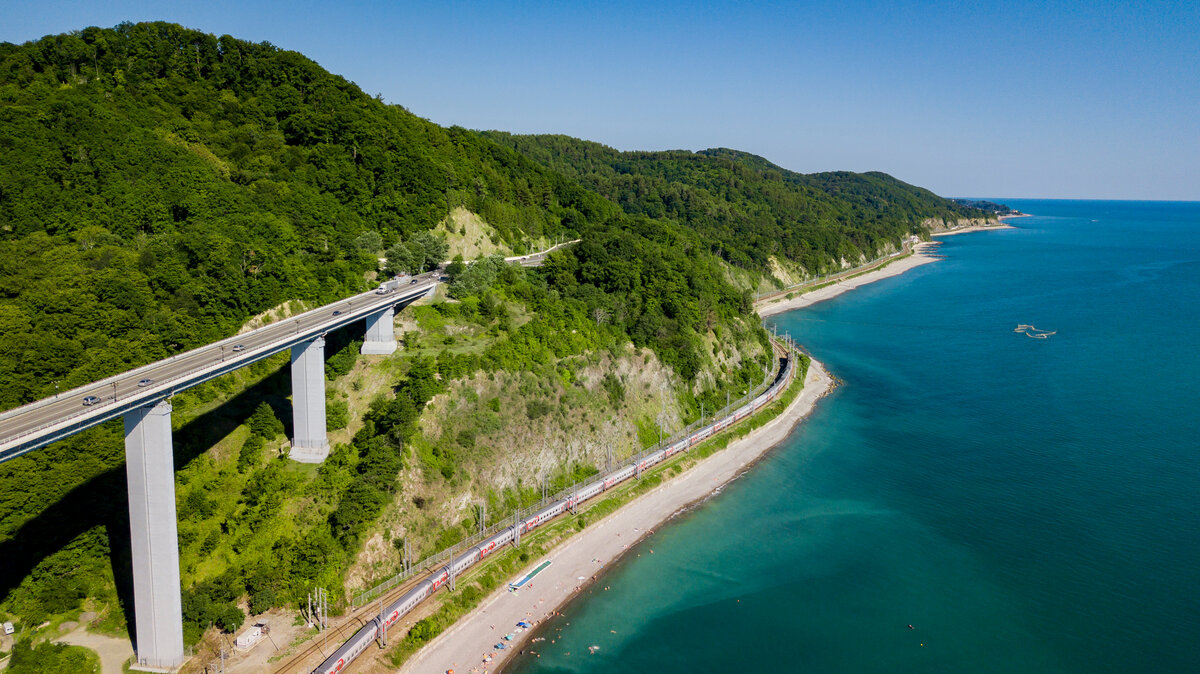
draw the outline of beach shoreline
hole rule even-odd
[[[1001,224],[995,225],[976,225],[949,230],[931,233],[930,237],[943,237],[981,231],[986,231],[1008,229],[1012,229],[1015,227],[1005,222],[1005,218],[1022,217],[1026,217],[1025,214],[1010,216],[1001,216],[1000,219]]]
[[[529,562],[528,569],[548,560],[554,562],[519,594],[500,587],[481,604],[417,652],[398,671],[404,674],[423,674],[448,672],[480,674],[502,672],[513,654],[528,647],[527,640],[537,633],[537,627],[591,586],[610,566],[667,521],[698,506],[731,481],[739,477],[781,443],[811,413],[817,402],[834,388],[834,379],[820,362],[813,359],[802,390],[781,414],[751,433],[605,517],[575,535],[547,555]],[[762,317],[806,307],[866,285],[941,259],[935,254],[939,241],[916,243],[913,253],[872,270],[789,299],[772,301],[756,309]],[[1003,224],[954,230],[940,235],[1013,228]],[[516,633],[513,627],[521,620],[533,623],[535,628]],[[512,632],[513,638],[502,651],[492,647]]]
[[[922,242],[915,245],[912,254],[897,259],[881,267],[859,275],[837,281],[825,286],[788,298],[774,299],[756,308],[760,316],[765,317],[810,306],[832,298],[859,287],[901,274],[916,267],[934,262],[941,258],[933,256],[933,252],[936,247],[936,242]],[[985,229],[996,229],[999,227],[989,227]]]
[[[475,609],[411,657],[399,671],[412,674],[443,673],[452,669],[457,673],[499,672],[513,653],[526,647],[533,630],[517,633],[504,651],[491,647],[512,632],[518,620],[541,624],[590,585],[611,565],[662,524],[711,497],[719,489],[738,477],[785,439],[834,386],[834,380],[820,363],[812,360],[802,389],[784,411],[772,420],[634,500],[580,532],[544,557],[529,561],[529,569],[547,560],[554,562],[519,593],[502,588],[495,591]],[[491,654],[492,660],[484,665],[484,659]]]

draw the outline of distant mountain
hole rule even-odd
[[[972,208],[980,210],[990,214],[1001,215],[1008,215],[1018,212],[1006,205],[986,200],[977,200],[961,198],[953,198],[954,202],[968,208]]]
[[[559,135],[520,136],[491,130],[484,134],[559,172],[572,177],[621,206],[626,213],[674,220],[696,231],[712,252],[736,265],[758,271],[770,271],[770,256],[783,256],[813,274],[842,266],[844,261],[865,260],[899,247],[902,237],[919,232],[927,218],[950,219],[982,217],[981,211],[943,198],[882,173],[837,172],[802,174],[786,170],[757,155],[723,148],[700,151],[621,152],[600,144]]]

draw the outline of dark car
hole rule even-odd
[[[88,396],[82,399],[82,404],[85,406],[91,406],[96,404],[100,402],[100,398],[96,396]]]
[[[415,278],[410,281],[410,285],[418,283],[418,279]]]
[[[335,310],[332,315],[334,316],[338,316],[342,314],[343,312],[339,310]]]
[[[232,347],[232,351],[236,352],[240,352],[245,350],[246,347],[242,344],[239,344]]]
[[[154,380],[146,378],[147,379],[142,379],[138,381],[137,386],[140,387],[145,387],[151,385]]]

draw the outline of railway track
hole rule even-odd
[[[374,601],[355,612],[337,627],[313,640],[312,644],[275,670],[273,674],[299,674],[311,672],[313,665],[321,665],[323,672],[330,667],[328,660],[336,654],[338,658],[332,670],[340,673],[348,670],[356,659],[369,645],[366,633],[355,636],[376,614]],[[748,392],[742,407],[735,412],[730,408],[724,411],[728,416],[714,420],[709,426],[693,431],[689,428],[678,442],[670,446],[661,446],[656,452],[644,455],[627,466],[609,474],[614,482],[621,482],[637,475],[639,470],[656,464],[705,440],[747,417],[780,395],[780,390],[776,388],[795,366],[794,362],[782,363],[787,350],[779,340],[771,339],[772,351],[779,357],[781,369],[776,372],[774,381],[766,380],[763,391],[753,399]],[[436,578],[417,578],[386,593],[377,605],[388,606],[388,622],[397,621],[442,586],[448,574],[452,583],[455,569],[470,567],[496,546],[506,544],[516,535],[502,531],[494,537],[486,549],[478,547],[456,558],[452,556]],[[570,497],[549,506],[521,526],[526,531],[554,518],[581,500],[589,500],[610,487],[607,478],[590,483]],[[417,586],[431,582],[421,595],[410,597],[402,608],[396,603]],[[331,651],[327,646],[331,638],[335,645]],[[315,661],[318,655],[326,661]],[[377,637],[373,629],[371,639]]]
[[[271,670],[272,674],[309,674],[322,660],[339,647],[378,613],[378,599],[354,611],[337,626],[332,628],[325,634],[317,634],[310,639],[311,643],[302,651],[289,659],[278,668]],[[382,596],[385,607],[421,580],[417,573],[412,579],[391,589]]]

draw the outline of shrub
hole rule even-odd
[[[265,442],[263,438],[256,434],[251,434],[243,444],[240,450],[237,462],[237,468],[239,472],[244,473],[250,468],[256,466],[260,463]],[[191,494],[200,494],[195,491]]]
[[[247,422],[252,434],[258,435],[266,440],[271,440],[284,432],[284,426],[268,403],[264,401],[260,403]]]
[[[327,430],[339,430],[344,428],[348,425],[350,417],[349,413],[348,404],[345,400],[338,399],[334,399],[327,402],[326,408],[327,416]]]
[[[526,406],[526,411],[527,415],[530,420],[535,420],[545,415],[551,411],[552,406],[549,402],[542,400],[530,400]]]
[[[249,609],[252,614],[260,614],[265,612],[275,606],[277,601],[275,592],[270,587],[251,594],[249,602]]]
[[[234,605],[230,605],[223,608],[216,616],[214,624],[225,633],[232,633],[241,628],[245,621],[246,616],[242,609]]]

